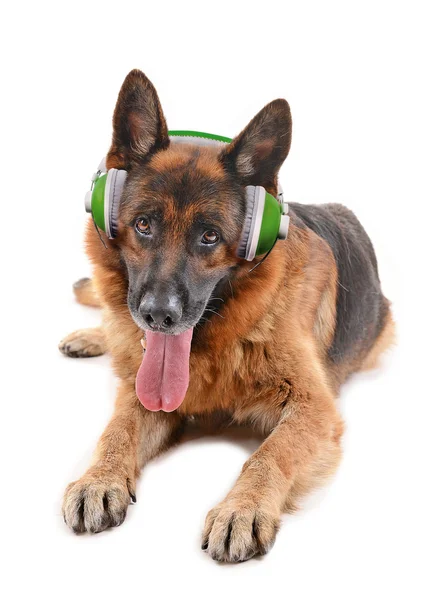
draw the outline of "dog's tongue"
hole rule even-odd
[[[169,335],[147,331],[145,335],[146,339],[146,348],[141,365],[137,374],[136,383],[136,392],[140,401],[147,410],[154,411],[162,410],[166,412],[170,412],[178,408],[183,401],[189,384],[189,359],[193,332],[192,328],[179,335]]]

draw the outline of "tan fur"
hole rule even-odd
[[[337,377],[324,358],[335,324],[335,262],[328,245],[309,230],[292,230],[287,244],[276,247],[267,261],[249,278],[247,265],[242,266],[234,283],[233,293],[222,310],[223,319],[214,316],[199,345],[191,354],[191,379],[185,401],[174,414],[149,413],[142,408],[134,392],[134,381],[142,356],[141,340],[143,333],[134,323],[125,305],[116,301],[120,296],[122,277],[95,258],[103,251],[91,224],[87,236],[90,254],[94,257],[96,285],[105,308],[103,325],[107,332],[109,349],[116,372],[122,380],[114,416],[98,447],[96,462],[85,476],[66,492],[65,509],[66,519],[73,529],[94,531],[108,521],[118,524],[118,516],[125,511],[130,495],[122,493],[122,481],[126,481],[126,488],[133,490],[136,478],[144,463],[170,444],[186,416],[225,413],[235,422],[252,425],[269,437],[246,464],[238,481],[226,499],[208,515],[203,536],[204,544],[211,556],[220,560],[237,561],[268,550],[273,542],[282,510],[292,510],[303,495],[326,480],[336,470],[341,454],[340,441],[343,425],[334,401],[338,390]],[[94,508],[93,498],[103,490],[115,500],[115,508],[103,517],[101,508]],[[391,316],[369,357],[377,356],[387,345],[392,321]],[[75,498],[85,494],[87,509],[81,522],[73,509]]]
[[[98,296],[94,287],[93,281],[89,278],[83,278],[75,283],[73,286],[73,290],[77,300],[79,303],[87,306],[100,307],[100,301]]]
[[[361,369],[364,370],[369,370],[377,368],[379,365],[379,358],[384,352],[396,343],[396,337],[395,324],[391,312],[389,312],[384,326],[372,349],[370,351],[362,364]]]
[[[106,352],[106,344],[104,332],[100,327],[96,328],[93,328],[78,330],[65,337],[59,344],[58,349],[64,354],[71,357],[80,358],[84,358],[102,355]]]
[[[100,440],[92,466],[83,477],[66,489],[63,509],[66,522],[75,531],[97,531],[122,522],[142,465],[171,444],[188,419],[217,422],[219,414],[231,423],[250,425],[265,436],[263,443],[245,464],[235,485],[225,499],[208,514],[203,534],[203,547],[217,560],[237,562],[267,552],[273,543],[283,510],[293,510],[302,496],[333,474],[341,457],[340,443],[344,425],[335,403],[340,386],[351,372],[371,365],[390,342],[393,328],[391,315],[373,347],[359,348],[358,352],[339,363],[331,362],[327,353],[336,327],[337,271],[335,260],[328,244],[310,230],[291,223],[288,239],[276,245],[266,260],[250,274],[250,263],[235,259],[234,248],[220,249],[201,265],[199,269],[237,265],[219,315],[214,314],[208,323],[196,326],[190,357],[190,382],[183,404],[173,413],[153,413],[145,410],[136,397],[135,380],[142,358],[141,339],[144,333],[134,322],[127,305],[128,285],[117,248],[123,248],[125,259],[137,265],[148,258],[148,252],[139,247],[132,227],[123,227],[117,241],[109,240],[105,249],[90,220],[86,234],[87,251],[94,266],[94,287],[103,306],[103,330],[115,373],[121,381],[113,417]],[[189,203],[187,213],[177,210],[171,198],[164,197],[159,200],[165,207],[171,234],[164,244],[163,265],[171,272],[183,235],[178,235],[194,207]],[[250,124],[250,136],[244,132],[231,145],[228,151],[232,155],[250,143],[258,147],[253,160],[264,159],[276,148],[272,143],[258,145],[258,115]],[[156,153],[150,160],[157,172],[169,173],[191,156],[191,150],[185,147]],[[198,170],[217,180],[225,177],[213,150],[197,152]],[[124,149],[118,136],[118,118],[126,98],[121,95],[115,114],[114,142],[106,166],[124,166]],[[286,110],[284,101],[276,101],[267,107],[267,115],[273,114],[276,118]],[[274,194],[277,186],[272,175],[263,165],[264,185]],[[251,166],[245,154],[239,165],[246,172]],[[161,115],[160,108],[148,105],[145,110]],[[129,121],[139,135],[142,122]],[[124,214],[127,224],[131,217],[129,206]],[[157,143],[166,146],[164,133]],[[199,206],[208,206],[210,201],[207,197]],[[218,211],[225,210],[222,202],[217,202]],[[133,81],[139,80],[140,74],[134,71]],[[143,142],[149,144],[149,129]],[[288,153],[287,144],[280,159]],[[159,123],[160,132],[166,127]]]
[[[135,491],[136,479],[145,460],[152,458],[170,444],[180,424],[178,415],[168,416],[162,413],[145,413],[134,392],[132,385],[122,382],[117,396],[114,415],[100,439],[91,466],[81,479],[70,484],[66,489],[63,506],[64,519],[75,532],[87,531],[96,533],[110,526],[118,526],[123,522],[130,500],[136,502]]]

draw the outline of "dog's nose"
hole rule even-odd
[[[182,307],[177,297],[173,295],[167,296],[158,296],[149,293],[144,296],[139,308],[141,314],[146,323],[153,329],[169,329],[180,321],[182,314]]]

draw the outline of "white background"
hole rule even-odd
[[[440,178],[439,2],[391,0],[308,2],[125,2],[14,2],[1,9],[1,124],[2,206],[1,237],[1,505],[0,540],[4,551],[0,592],[3,598],[173,598],[255,598],[272,597],[360,599],[439,598],[439,391],[438,230]],[[281,174],[287,199],[304,202],[341,201],[356,212],[376,246],[384,292],[393,302],[400,340],[379,371],[354,377],[342,390],[341,408],[347,424],[344,461],[333,483],[305,503],[303,511],[285,518],[273,551],[263,559],[229,567],[216,564],[198,548],[205,513],[225,495],[256,442],[241,436],[223,436],[189,440],[146,468],[137,488],[138,501],[122,527],[93,536],[74,536],[61,521],[60,504],[64,486],[84,471],[97,439],[111,414],[115,383],[106,357],[76,361],[59,355],[57,341],[72,330],[99,323],[99,312],[74,304],[70,284],[91,271],[83,252],[83,198],[91,174],[110,144],[112,111],[124,76],[134,67],[142,68],[157,87],[170,128],[189,128],[226,135],[236,134],[266,102],[284,96],[291,104],[294,122],[293,148]]]

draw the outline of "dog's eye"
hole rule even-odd
[[[136,221],[135,225],[136,229],[140,234],[144,235],[148,235],[151,233],[150,228],[149,222],[144,218],[138,218]]]
[[[210,245],[214,244],[218,242],[220,238],[219,234],[214,230],[207,230],[203,235],[200,241],[204,244]]]

